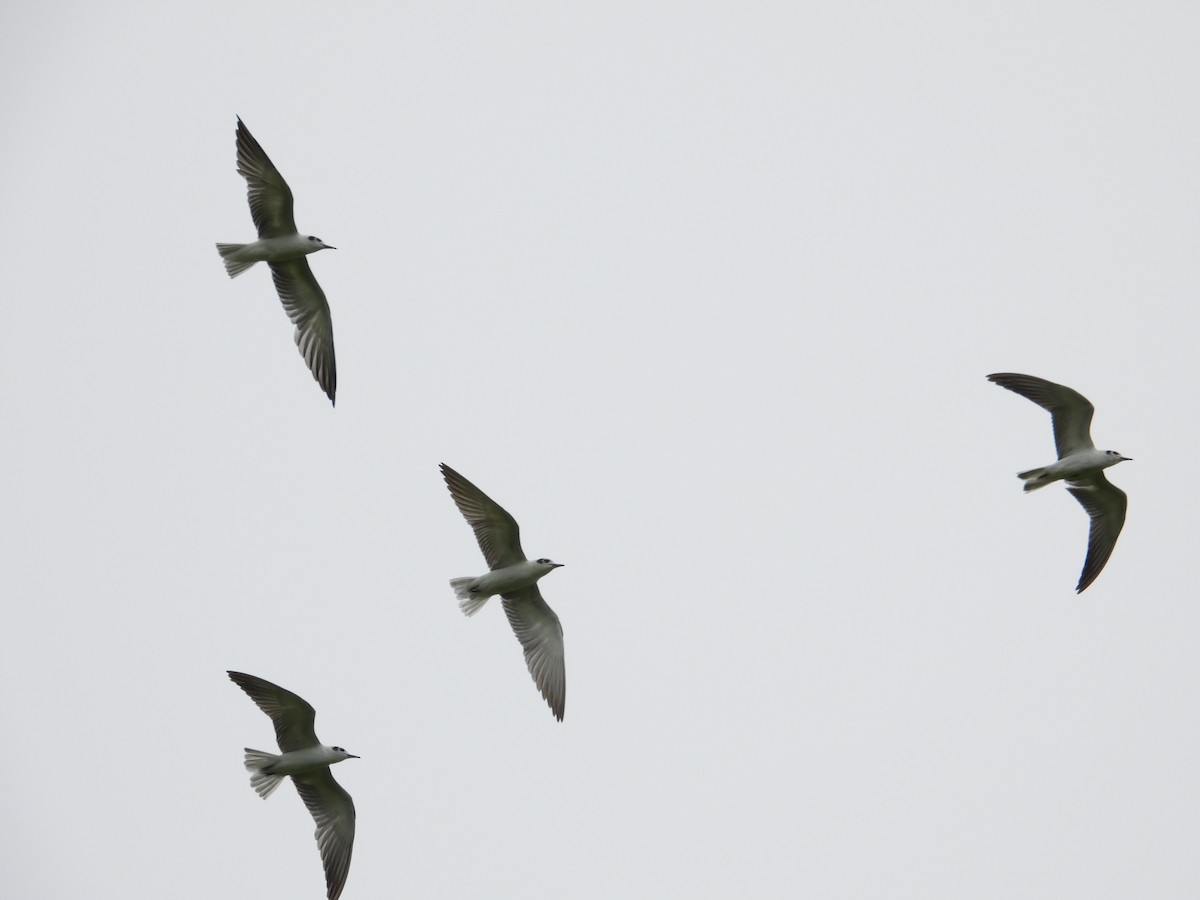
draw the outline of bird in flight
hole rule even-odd
[[[237,171],[247,180],[250,211],[259,236],[257,240],[246,244],[216,243],[217,248],[231,279],[260,261],[268,262],[276,288],[285,310],[295,327],[295,341],[312,374],[332,403],[336,392],[336,367],[330,310],[324,293],[317,282],[305,257],[322,249],[337,249],[313,236],[299,234],[295,225],[292,192],[284,179],[239,117],[237,129]]]
[[[455,578],[449,581],[466,616],[473,616],[491,596],[499,594],[509,623],[523,647],[526,663],[536,685],[558,721],[563,719],[565,703],[565,672],[563,634],[559,619],[540,594],[537,581],[554,569],[562,565],[545,558],[529,561],[521,548],[518,525],[512,516],[469,481],[444,463],[440,468],[455,503],[473,529],[490,571],[478,577]]]
[[[245,768],[251,772],[251,786],[265,800],[288,774],[317,825],[316,837],[326,876],[327,900],[336,900],[342,892],[350,866],[355,830],[355,809],[351,797],[333,778],[329,766],[347,759],[359,758],[340,747],[321,745],[314,731],[315,709],[299,696],[261,678],[234,671],[228,671],[229,678],[245,691],[257,705],[273,722],[281,755],[245,748]]]
[[[1017,473],[1027,493],[1059,480],[1067,481],[1067,489],[1079,502],[1091,518],[1087,554],[1076,589],[1079,594],[1096,579],[1109,559],[1125,521],[1127,504],[1127,495],[1107,480],[1102,470],[1130,459],[1113,450],[1097,450],[1089,433],[1094,407],[1086,398],[1071,388],[1029,375],[1010,373],[998,373],[987,376],[989,380],[1034,402],[1051,413],[1058,460],[1050,465]]]

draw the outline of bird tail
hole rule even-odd
[[[253,788],[264,800],[278,787],[284,776],[279,774],[272,774],[264,771],[279,759],[278,755],[256,750],[246,747],[244,763],[246,769],[252,773],[250,781]]]
[[[1052,479],[1046,479],[1047,468],[1043,467],[1018,473],[1018,477],[1024,481],[1024,492],[1032,491],[1052,483]]]
[[[477,580],[472,577],[451,579],[450,584],[458,599],[460,608],[465,615],[472,616],[487,602],[488,597],[470,593],[470,586]]]
[[[255,264],[256,260],[245,261],[234,259],[234,254],[243,249],[246,244],[217,243],[216,246],[222,258],[229,277],[235,277]]]

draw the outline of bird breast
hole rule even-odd
[[[269,262],[280,262],[297,259],[321,249],[321,245],[311,241],[305,236],[298,234],[289,235],[267,238],[262,238],[246,246],[248,251],[253,248],[252,252],[256,259]]]
[[[550,570],[528,559],[509,566],[494,570],[480,577],[477,581],[477,592],[490,595],[511,593],[529,586],[533,584]]]
[[[1109,455],[1105,451],[1093,448],[1074,453],[1056,462],[1053,466],[1049,467],[1057,477],[1069,480],[1076,477],[1091,474],[1116,464],[1122,460],[1119,456]]]
[[[318,769],[327,767],[334,762],[340,761],[343,757],[336,753],[330,748],[323,745],[318,745],[300,750],[284,753],[271,767],[271,774],[287,775],[302,774]]]

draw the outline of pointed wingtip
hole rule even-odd
[[[1085,568],[1081,573],[1080,577],[1075,590],[1076,594],[1080,594],[1094,583],[1104,568],[1103,564],[1097,569],[1090,571],[1085,561]]]

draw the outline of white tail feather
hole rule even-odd
[[[252,773],[250,781],[253,788],[263,799],[267,798],[278,786],[283,779],[283,775],[266,773],[262,771],[276,762],[280,757],[276,754],[245,748],[244,767]]]
[[[1051,480],[1043,480],[1048,468],[1042,467],[1018,473],[1018,477],[1024,481],[1024,491],[1028,492],[1034,490],[1038,489],[1052,483]]]
[[[472,577],[451,579],[450,584],[458,599],[460,608],[465,615],[472,616],[482,608],[490,596],[481,596],[470,591],[470,586],[477,580]]]
[[[243,261],[234,259],[231,257],[247,245],[243,244],[217,243],[216,246],[223,259],[229,277],[233,278],[254,265],[257,260]]]

